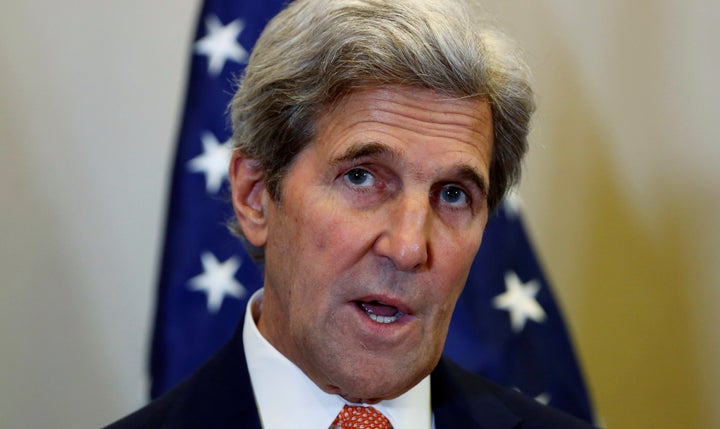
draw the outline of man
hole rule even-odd
[[[478,27],[476,10],[450,0],[296,0],[270,23],[259,39],[231,105],[235,148],[229,171],[236,222],[233,227],[257,259],[264,262],[264,288],[251,298],[245,319],[234,338],[193,376],[142,410],[115,424],[114,428],[248,427],[297,428],[354,427],[352,421],[371,422],[369,427],[420,428],[474,427],[495,428],[586,428],[585,424],[466,372],[441,357],[450,318],[480,244],[488,216],[519,176],[534,101],[523,66],[504,37]]]

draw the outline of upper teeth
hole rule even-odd
[[[367,312],[368,315],[373,321],[384,324],[392,323],[398,320],[402,314],[402,313],[398,311],[395,315],[391,316],[382,316],[374,314],[370,312]]]

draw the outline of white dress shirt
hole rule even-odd
[[[347,402],[341,396],[324,392],[316,385],[296,366],[267,341],[258,330],[256,323],[259,317],[263,293],[261,289],[254,294],[248,302],[243,330],[243,340],[246,358],[256,402],[263,428],[270,429],[299,428],[323,429],[328,428],[344,405],[359,405]],[[395,429],[415,428],[420,429],[431,429],[432,423],[430,396],[430,380],[429,375],[410,390],[397,398],[372,405],[387,417]]]

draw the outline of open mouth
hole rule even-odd
[[[405,314],[396,307],[377,301],[364,302],[358,301],[356,303],[360,309],[364,311],[369,318],[374,321],[381,324],[389,324],[397,321]]]

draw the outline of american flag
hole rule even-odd
[[[248,297],[262,285],[262,271],[254,265],[237,238],[229,233],[224,224],[233,216],[227,183],[227,168],[231,154],[230,128],[226,116],[226,107],[256,39],[265,25],[284,5],[285,1],[244,2],[236,0],[209,0],[204,2],[192,50],[190,76],[174,166],[158,291],[151,361],[152,397],[158,396],[188,375],[228,340],[243,316]],[[590,402],[563,320],[524,228],[517,198],[509,197],[489,221],[480,251],[472,267],[468,281],[451,324],[445,352],[464,367],[505,385],[518,389],[540,401],[589,421],[593,418]]]

